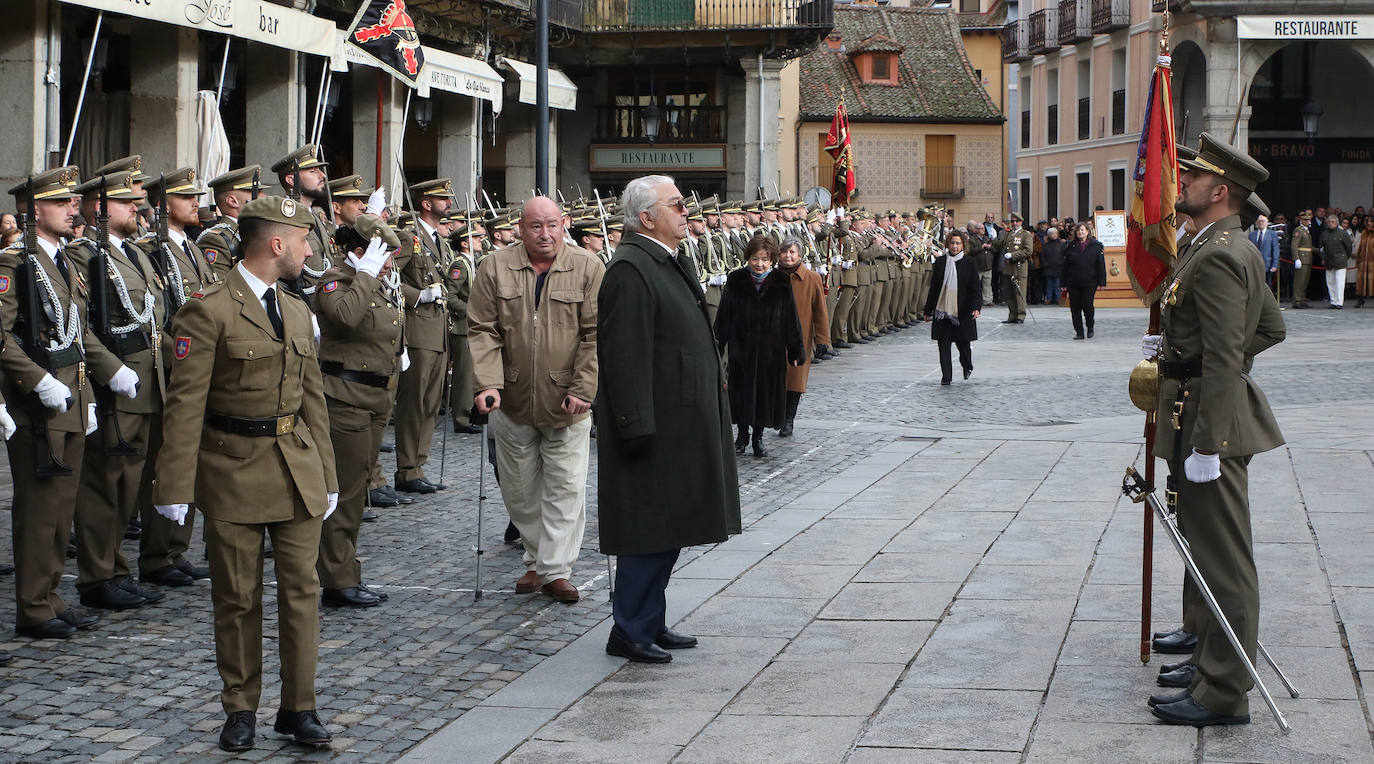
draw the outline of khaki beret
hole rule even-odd
[[[356,220],[353,227],[363,239],[369,241],[374,237],[379,237],[391,248],[399,248],[401,244],[399,237],[391,227],[379,217],[371,214],[361,214]]]

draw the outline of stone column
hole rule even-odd
[[[171,171],[184,166],[194,166],[197,160],[198,128],[196,121],[196,104],[198,65],[198,44],[196,30],[165,24],[147,24],[140,27],[138,44],[131,58],[130,151],[142,155],[145,172],[154,174]]]
[[[274,184],[276,180],[269,171],[271,164],[299,146],[302,142],[304,108],[299,99],[298,62],[300,53],[249,41],[243,66],[246,89],[246,131],[245,152],[248,163],[262,163],[265,175],[263,183],[265,189]]]
[[[7,9],[6,23],[0,26],[0,82],[6,83],[0,90],[0,114],[4,115],[6,126],[6,149],[0,152],[0,193],[24,180],[30,173],[48,167],[49,151],[57,153],[54,162],[61,160],[61,147],[65,139],[56,126],[48,124],[49,87],[44,80],[49,66],[47,23],[60,24],[60,3],[50,3],[46,0],[19,0]],[[60,45],[53,53],[53,73],[60,71],[61,55]],[[56,98],[58,92],[54,86],[50,97]]]
[[[477,186],[480,132],[478,121],[481,108],[485,102],[463,95],[432,90],[431,97],[437,99],[436,110],[437,114],[438,146],[437,164],[439,175],[451,177],[460,202],[466,204],[466,194],[473,194]]]
[[[529,104],[507,104],[501,115],[500,128],[506,137],[506,202],[511,203],[528,198],[535,185],[535,151],[536,117],[535,108]],[[550,109],[549,150],[549,180],[552,188],[540,190],[557,200],[556,189],[560,181],[558,171],[558,110]]]
[[[729,127],[727,194],[734,198],[754,199],[759,186],[764,187],[766,196],[771,196],[778,177],[779,162],[777,132],[778,126],[777,117],[781,109],[781,70],[787,65],[785,61],[765,59],[763,63],[763,76],[759,77],[757,57],[739,59],[745,74],[742,87],[735,85],[727,90],[727,106]],[[760,153],[762,157],[762,176],[759,171]]]
[[[396,162],[397,151],[403,138],[404,89],[388,74],[374,68],[354,64],[346,76],[351,81],[343,85],[352,87],[352,106],[354,171],[364,177],[364,182],[386,188],[388,203],[405,207],[404,191],[401,187]],[[382,83],[382,108],[381,175],[377,176],[377,153],[378,85],[379,77]]]

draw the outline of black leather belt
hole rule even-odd
[[[150,348],[152,344],[151,338],[148,332],[137,331],[123,334],[112,335],[109,342],[110,350],[120,358],[124,359],[133,354]]]
[[[232,434],[256,437],[273,437],[290,433],[294,430],[297,414],[266,418],[249,418],[232,416],[208,411],[205,416],[205,422],[216,429]]]
[[[320,361],[320,367],[322,372],[341,379],[379,388],[386,388],[390,380],[389,376],[369,372],[347,369],[340,362],[332,361]]]
[[[1159,362],[1159,370],[1162,377],[1179,380],[1185,380],[1201,376],[1202,372],[1202,364],[1200,359],[1184,361],[1169,361],[1165,360]]]

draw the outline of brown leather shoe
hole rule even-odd
[[[515,587],[516,594],[527,594],[532,593],[539,589],[540,585],[539,578],[535,571],[531,570],[521,576],[517,581]]]
[[[580,597],[580,592],[566,579],[560,578],[543,585],[542,590],[543,592],[558,602],[571,603],[579,601]]]

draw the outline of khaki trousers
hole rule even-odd
[[[136,504],[142,523],[138,567],[141,575],[172,565],[182,560],[189,547],[193,533],[196,510],[194,505],[189,506],[184,525],[178,525],[158,514],[153,508],[151,499],[157,459],[162,443],[161,415],[152,425],[149,437],[148,457],[145,461],[141,485]]]
[[[872,283],[872,295],[869,301],[866,317],[867,334],[877,334],[884,325],[880,318],[882,307],[887,296],[887,281],[876,281]]]
[[[982,288],[982,298],[984,306],[989,306],[993,304],[993,293],[992,286],[993,270],[979,271],[979,277]]]
[[[827,315],[831,320],[831,326],[828,328],[832,346],[836,336],[835,327],[837,324],[835,320],[836,307],[840,291],[840,287],[836,285],[828,286],[828,290],[824,296],[824,300],[827,311]]]
[[[206,539],[210,565],[217,663],[223,684],[221,699],[225,713],[258,710],[262,683],[263,558],[264,533],[270,536],[274,552],[279,640],[281,690],[280,709],[294,711],[314,710],[316,706],[314,687],[319,636],[319,585],[315,569],[320,544],[321,516],[311,517],[297,494],[293,520],[264,524],[236,524],[205,517]]]
[[[408,351],[411,364],[407,370],[401,373],[398,385],[395,415],[397,471],[394,478],[397,483],[425,477],[424,466],[427,462],[443,392],[446,359],[444,353],[411,347]]]
[[[316,567],[321,588],[344,589],[358,586],[362,579],[361,565],[356,556],[357,542],[373,467],[376,463],[388,418],[388,413],[377,413],[326,397],[330,421],[330,435],[335,455],[339,495],[335,511],[323,524]]]
[[[78,569],[77,589],[84,593],[96,588],[106,581],[131,575],[129,565],[121,549],[124,533],[136,510],[150,445],[150,434],[155,425],[160,432],[162,415],[151,415],[100,411],[99,430],[85,439],[85,456],[76,503],[75,522]],[[115,418],[119,426],[119,436],[137,452],[126,455],[109,455],[105,449],[118,443],[114,425]]]
[[[1026,292],[1029,267],[1027,263],[1014,264],[1008,261],[1004,264],[1003,279],[1003,297],[1008,308],[1008,319],[1024,321],[1026,314]],[[1013,283],[1013,275],[1017,281]]]
[[[468,335],[449,334],[453,373],[450,392],[449,410],[452,423],[456,426],[466,427],[470,425],[470,415],[475,394],[473,387],[474,371],[468,343]]]
[[[520,532],[525,551],[523,560],[527,570],[535,570],[543,584],[559,578],[568,579],[580,552],[585,526],[585,496],[589,451],[590,416],[564,428],[538,428],[517,423],[498,410],[491,415],[490,426],[495,442],[496,465],[501,476],[500,487],[508,513]]]
[[[832,313],[831,330],[832,345],[836,341],[848,341],[853,336],[851,332],[851,311],[858,297],[858,287],[852,286],[843,286],[832,289],[832,293],[835,297]]]
[[[857,296],[850,310],[849,321],[849,334],[851,339],[865,337],[870,333],[867,321],[869,306],[873,292],[873,284],[861,285],[857,286]],[[861,264],[855,267],[866,267]]]
[[[928,293],[932,270],[923,268],[915,273],[913,287],[909,302],[909,316],[912,321],[920,319]]]
[[[47,447],[37,441],[33,428],[21,424],[6,444],[11,470],[14,493],[12,517],[12,551],[15,568],[16,624],[21,626],[38,624],[56,617],[68,607],[57,591],[63,568],[83,464],[85,436],[81,433],[69,433],[50,430],[48,436],[54,456],[73,470],[73,475],[41,478],[36,476],[35,467],[47,464]],[[42,457],[36,455],[35,449],[42,449]]]

